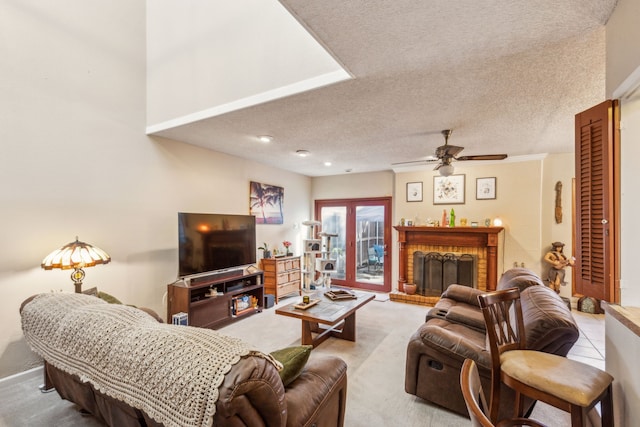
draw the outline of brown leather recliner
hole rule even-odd
[[[405,377],[405,391],[462,415],[468,416],[459,381],[462,364],[468,358],[476,361],[484,389],[490,389],[490,357],[483,318],[476,296],[483,291],[459,285],[451,285],[442,295],[441,300],[428,312],[426,320],[410,338],[407,349]],[[528,348],[565,356],[580,336],[578,328],[565,302],[552,290],[544,285],[538,276],[523,267],[505,271],[498,284],[498,289],[517,287],[521,290],[521,300]],[[512,416],[514,393],[504,386],[501,396],[501,417]],[[534,402],[528,400],[527,405],[530,409]]]

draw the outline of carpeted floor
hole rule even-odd
[[[338,355],[348,363],[348,394],[345,425],[349,427],[404,426],[469,426],[469,420],[428,403],[404,392],[404,374],[406,345],[410,336],[424,320],[427,308],[419,306],[395,302],[380,298],[369,303],[357,312],[357,342],[352,342],[331,338],[313,350],[312,357],[324,354]],[[0,383],[0,426],[94,426],[98,424],[91,418],[80,415],[73,404],[60,399],[56,393],[41,394],[36,387],[41,383],[41,373],[35,372],[29,375]],[[239,337],[259,346],[265,353],[280,348],[299,344],[301,329],[300,320],[274,314],[276,309],[272,308],[222,329],[222,332]],[[539,403],[532,417],[550,426],[570,426],[568,414]],[[279,305],[285,305],[298,300],[294,297],[282,299]]]

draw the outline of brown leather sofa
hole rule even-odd
[[[320,427],[343,426],[346,401],[347,369],[345,362],[339,358],[330,356],[316,357],[312,354],[299,376],[285,387],[274,364],[265,358],[252,355],[244,356],[224,375],[224,379],[218,388],[219,395],[213,420],[214,426],[316,426]],[[91,382],[83,381],[76,375],[71,375],[45,361],[46,382],[55,388],[62,398],[76,403],[83,411],[91,414],[100,421],[110,426],[163,426],[140,409],[98,391]],[[31,301],[33,297],[21,304],[20,312]],[[181,326],[167,325],[176,328],[185,328]]]
[[[443,293],[439,302],[427,314],[425,323],[420,326],[410,339],[407,349],[405,379],[405,391],[462,415],[468,416],[459,381],[462,364],[466,358],[472,359],[477,363],[484,390],[490,390],[490,359],[484,321],[476,296],[482,291],[459,285],[452,285]],[[528,269],[516,268],[503,273],[496,289],[518,287],[521,292],[521,300],[528,348],[565,356],[578,339],[579,331],[571,313],[565,302],[552,290],[544,285],[540,278]],[[505,386],[501,392],[500,415],[505,418],[513,413],[514,393]],[[526,406],[530,410],[535,402],[527,401]]]

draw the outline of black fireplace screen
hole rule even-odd
[[[426,252],[416,251],[413,255],[413,271],[414,281],[416,285],[416,293],[425,296],[440,296],[447,288],[451,284],[458,284],[475,288],[476,286],[476,256],[468,254],[457,255],[450,253]]]

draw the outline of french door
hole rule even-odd
[[[320,228],[321,232],[338,235],[331,238],[330,258],[337,260],[336,272],[332,273],[331,280],[333,284],[350,287],[387,292],[391,292],[391,198],[369,198],[361,199],[317,200],[315,204],[315,216],[322,224]]]

